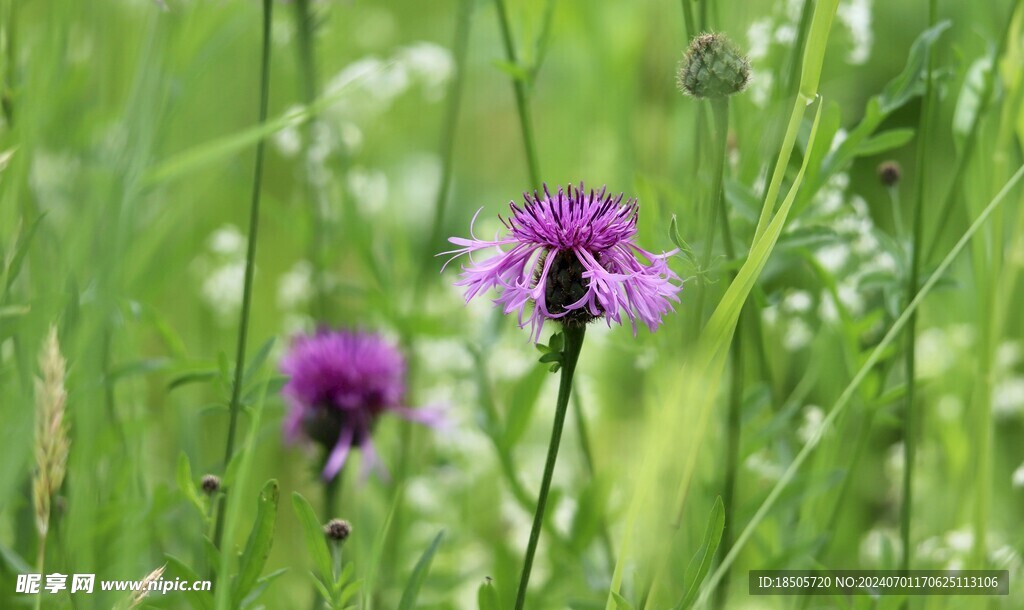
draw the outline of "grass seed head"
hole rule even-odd
[[[61,487],[65,476],[70,443],[64,418],[66,401],[66,392],[64,384],[66,369],[65,361],[61,354],[56,327],[51,326],[40,354],[39,362],[41,377],[36,380],[36,412],[35,445],[36,469],[33,485],[33,496],[37,529],[42,537],[47,534],[53,494]]]

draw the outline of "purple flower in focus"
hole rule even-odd
[[[322,473],[325,480],[332,480],[343,466],[352,447],[362,448],[366,469],[379,465],[371,438],[373,428],[381,414],[391,411],[410,420],[434,426],[440,423],[440,412],[432,409],[411,409],[404,406],[406,365],[402,354],[380,336],[370,332],[322,329],[314,334],[295,338],[290,349],[280,363],[281,372],[290,377],[282,392],[290,407],[284,423],[285,437],[292,442],[304,437],[324,446],[328,453]]]
[[[623,195],[606,195],[606,190],[585,192],[581,182],[579,188],[569,187],[552,196],[545,185],[543,196],[524,194],[525,204],[522,208],[511,202],[512,217],[500,219],[508,231],[492,240],[477,239],[471,227],[472,239],[450,238],[450,242],[461,247],[442,254],[469,255],[471,264],[462,268],[461,278],[456,285],[466,286],[466,301],[491,288],[499,288],[500,294],[495,300],[507,314],[517,310],[520,327],[530,325],[533,341],[539,340],[544,320],[551,319],[570,325],[581,325],[603,316],[609,326],[614,322],[622,325],[622,315],[627,316],[636,334],[638,320],[654,332],[666,312],[673,311],[671,301],[677,302],[682,283],[665,261],[676,251],[656,255],[640,248],[633,241],[637,231],[637,204],[635,198],[623,202]],[[473,252],[493,249],[498,253],[484,260],[473,260]]]

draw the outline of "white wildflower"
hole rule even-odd
[[[805,443],[809,442],[812,438],[816,437],[822,429],[825,417],[825,413],[821,407],[816,405],[809,405],[804,409],[803,416],[803,421],[797,432],[797,436]]]
[[[443,97],[445,86],[452,77],[455,69],[455,63],[448,49],[439,45],[428,42],[419,42],[402,49],[397,56],[405,63],[411,76],[423,86],[424,96],[429,101],[436,101]]]
[[[752,61],[758,60],[767,56],[771,40],[771,33],[772,23],[770,19],[766,18],[752,22],[747,31],[748,44],[747,53],[748,58]]]
[[[1012,483],[1013,487],[1018,488],[1024,488],[1024,462],[1012,473]]]
[[[364,214],[369,215],[375,215],[383,209],[388,199],[388,181],[384,173],[378,170],[370,170],[361,166],[356,166],[349,171],[347,183],[350,191]]]
[[[834,276],[848,263],[850,255],[850,248],[846,243],[838,242],[819,248],[815,253],[815,258],[821,266]]]
[[[838,18],[849,30],[854,47],[847,53],[847,62],[856,65],[864,64],[870,56],[873,39],[871,8],[871,0],[850,0],[839,5],[837,12]]]
[[[247,243],[246,239],[235,225],[225,224],[212,233],[208,239],[208,249],[215,254],[228,257],[234,257],[242,255]]]
[[[203,282],[201,292],[204,301],[219,315],[224,318],[232,316],[239,308],[242,300],[245,274],[245,261],[235,261],[215,268],[206,278]]]
[[[308,261],[299,260],[286,273],[281,276],[278,282],[277,299],[278,306],[284,310],[291,310],[308,302],[312,294],[312,266]]]
[[[802,290],[797,290],[789,293],[782,301],[782,308],[788,312],[797,313],[805,313],[809,311],[813,303],[811,295],[807,292]]]
[[[808,345],[813,337],[813,333],[809,325],[802,319],[796,318],[788,321],[785,334],[783,338],[783,344],[785,348],[791,351],[796,351]]]
[[[1016,376],[1001,381],[996,384],[993,390],[992,405],[993,412],[998,416],[1005,417],[1016,415],[1024,411],[1024,377],[1020,376]]]

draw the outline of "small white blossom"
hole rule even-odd
[[[857,65],[865,63],[870,55],[873,39],[871,8],[871,0],[851,0],[840,4],[837,10],[837,15],[839,19],[849,30],[854,47],[847,53],[847,61],[852,64]]]
[[[277,303],[281,309],[290,310],[307,303],[312,294],[312,266],[308,261],[300,260],[293,265],[291,269],[281,276],[278,282]]]
[[[782,301],[782,307],[787,311],[794,313],[805,313],[809,311],[813,303],[811,295],[807,292],[802,290],[797,290],[788,294]]]
[[[235,225],[227,224],[221,227],[211,234],[208,240],[208,247],[210,251],[216,254],[229,257],[241,256],[246,246],[246,239]]]
[[[1012,473],[1012,483],[1013,487],[1018,488],[1024,488],[1024,462]]]
[[[226,264],[214,269],[203,282],[201,292],[204,300],[219,315],[224,318],[232,316],[239,308],[242,300],[245,274],[245,261],[239,261]]]
[[[783,338],[783,344],[785,348],[791,351],[796,351],[808,345],[813,337],[813,333],[807,322],[800,318],[796,318],[788,321],[785,334]]]
[[[998,416],[1007,417],[1019,414],[1024,410],[1024,377],[1020,376],[1016,376],[1001,381],[996,384],[993,390],[992,405],[993,412]]]
[[[368,215],[375,215],[383,209],[388,199],[388,181],[384,173],[378,170],[371,170],[358,166],[352,168],[348,174],[348,187],[362,211]]]

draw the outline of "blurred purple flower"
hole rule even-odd
[[[399,350],[377,334],[361,331],[321,329],[312,335],[296,337],[280,364],[281,371],[290,378],[282,392],[290,407],[284,423],[285,437],[292,442],[304,437],[325,447],[327,455],[322,475],[325,480],[332,480],[341,470],[353,446],[363,450],[365,471],[380,466],[371,438],[377,419],[385,412],[392,412],[409,420],[432,426],[438,426],[444,418],[438,409],[410,409],[402,404],[405,397],[406,362]]]
[[[448,240],[461,248],[441,254],[453,254],[452,260],[464,254],[470,256],[470,265],[462,267],[461,279],[455,285],[466,287],[466,302],[488,289],[497,288],[501,291],[495,300],[507,314],[517,310],[520,327],[531,326],[531,339],[538,342],[545,319],[557,320],[568,325],[581,325],[603,316],[609,326],[614,322],[622,324],[622,313],[627,316],[636,334],[638,320],[653,332],[661,322],[662,316],[673,309],[670,301],[678,302],[682,284],[665,260],[677,251],[655,255],[637,246],[633,240],[637,232],[637,204],[635,198],[623,202],[623,195],[606,195],[606,189],[585,192],[582,182],[578,188],[568,187],[552,196],[545,185],[543,196],[524,194],[525,205],[521,208],[511,202],[512,217],[501,220],[507,231],[493,240],[483,240],[476,237],[471,224],[471,239],[453,237]],[[472,253],[493,248],[498,254],[484,260],[473,260]]]

